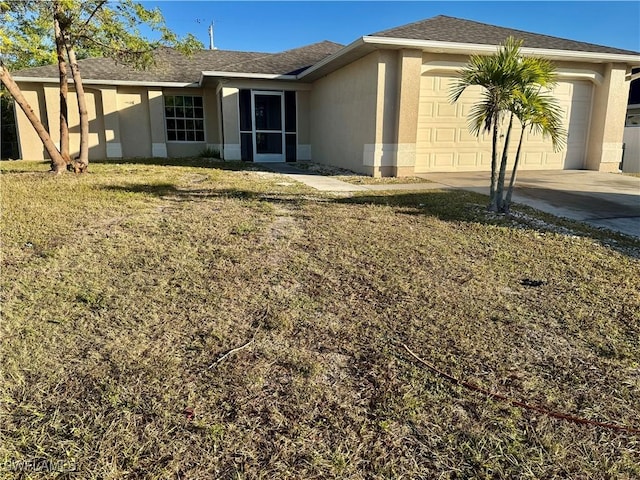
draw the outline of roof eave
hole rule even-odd
[[[439,53],[464,54],[489,54],[495,52],[497,45],[478,44],[424,40],[370,36],[366,36],[361,38],[365,44],[369,44],[384,47],[409,48],[417,48],[427,51]],[[569,50],[546,49],[527,47],[521,47],[522,54],[545,57],[550,60],[582,61],[596,63],[603,63],[616,62],[636,65],[640,64],[640,55],[619,54]]]
[[[94,79],[89,78],[82,80],[83,85],[94,85],[117,86],[138,86],[161,87],[199,87],[199,82],[160,82],[138,81],[116,80]],[[26,77],[16,76],[12,79],[17,82],[26,83],[59,83],[59,77]],[[69,83],[71,84],[73,80],[69,79]]]
[[[282,80],[297,80],[298,76],[297,75],[277,74],[255,73],[232,72],[220,71],[202,71],[199,84],[202,84],[205,77],[228,78],[253,79]]]

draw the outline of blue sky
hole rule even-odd
[[[219,2],[166,0],[142,2],[146,7],[160,7],[170,28],[182,35],[192,33],[208,46],[207,28],[211,21],[215,21],[215,44],[220,49],[276,52],[324,40],[347,44],[361,36],[441,14],[539,33],[631,50],[640,51],[640,1],[614,2],[579,1],[507,2],[458,1],[442,2],[423,1],[401,2],[373,1],[324,1],[318,2],[296,1],[274,2],[225,1]]]

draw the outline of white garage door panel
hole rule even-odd
[[[466,90],[454,105],[449,102],[450,87],[455,78],[445,75],[424,75],[421,80],[421,88],[416,149],[416,173],[444,171],[466,171],[491,170],[491,135],[487,133],[476,137],[468,131],[468,116],[475,103],[481,99],[482,91],[481,87],[471,87]],[[566,149],[560,152],[554,152],[551,140],[525,132],[521,162],[521,169],[567,169],[582,168],[584,165],[592,100],[592,87],[590,83],[582,81],[568,81],[559,83],[553,92],[564,111],[565,127],[569,131]],[[514,159],[520,132],[519,122],[515,120],[510,147],[510,161]]]

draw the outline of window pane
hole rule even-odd
[[[254,99],[255,105],[255,114],[256,130],[267,130],[282,131],[282,126],[281,97],[274,95],[255,95]]]
[[[256,133],[256,152],[259,154],[282,154],[282,133]]]
[[[204,110],[202,97],[192,96],[175,96],[165,96],[165,124],[168,141],[204,141],[205,136],[204,131]]]
[[[253,161],[253,148],[252,133],[241,133],[241,159],[244,161]]]
[[[243,89],[239,91],[239,103],[240,125],[240,131],[251,131],[252,128],[251,123],[251,91],[249,90]]]
[[[296,148],[297,144],[296,139],[296,134],[285,134],[286,152],[286,162],[295,162],[297,159],[297,155]]]
[[[286,132],[296,132],[296,92],[291,91],[287,91],[284,93],[285,99],[285,128]]]

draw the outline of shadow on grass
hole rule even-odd
[[[181,189],[170,183],[154,184],[135,184],[103,187],[114,191],[147,194],[174,201],[185,202],[220,197],[263,201],[280,204],[295,204],[299,206],[320,201],[346,205],[378,205],[392,207],[397,214],[411,215],[432,216],[444,221],[453,222],[476,223],[501,227],[523,229],[556,233],[563,235],[572,235],[589,238],[605,246],[614,248],[624,254],[636,258],[640,257],[640,240],[610,230],[594,228],[582,223],[548,214],[527,206],[514,205],[512,215],[495,214],[486,211],[488,197],[478,193],[460,190],[433,190],[418,192],[404,192],[356,193],[351,196],[338,198],[324,197],[312,198],[298,194],[276,193],[229,188]]]
[[[227,161],[216,159],[211,159],[196,157],[189,157],[185,158],[137,158],[93,160],[90,164],[117,165],[138,165],[161,166],[191,167],[216,169],[232,171],[272,171],[267,168],[262,167],[261,164],[249,162],[237,161]]]
[[[256,191],[222,188],[189,189],[179,188],[170,183],[159,183],[157,184],[139,184],[115,185],[102,187],[103,189],[115,192],[151,195],[165,200],[169,200],[179,202],[186,202],[214,198],[232,198],[265,201],[275,203],[293,203],[300,204],[310,200],[296,194],[276,193],[266,193],[263,191]]]

